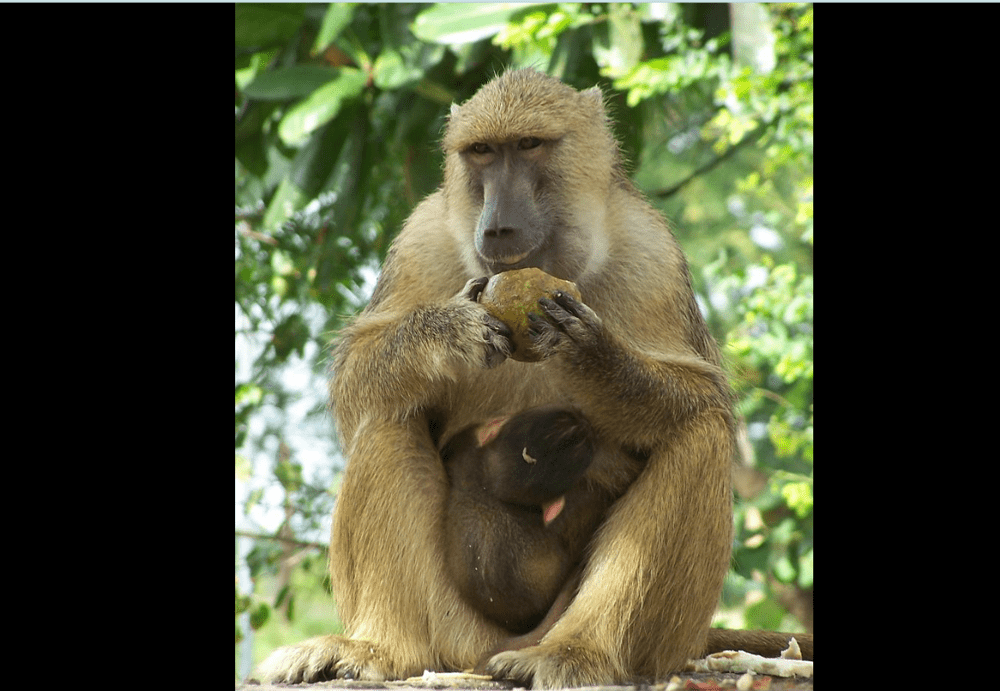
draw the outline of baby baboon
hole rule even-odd
[[[418,205],[394,241],[368,307],[340,334],[334,350],[331,397],[347,465],[335,509],[330,548],[331,580],[346,634],[317,637],[276,651],[258,669],[263,680],[300,681],[334,675],[372,680],[399,679],[431,670],[464,670],[512,634],[464,598],[446,559],[449,482],[437,445],[462,429],[543,405],[578,408],[593,427],[597,454],[578,484],[617,498],[589,537],[578,583],[545,635],[526,647],[501,651],[485,664],[491,673],[542,688],[615,684],[662,678],[705,650],[709,626],[729,564],[732,532],[731,462],[734,446],[731,397],[716,343],[711,338],[693,294],[686,260],[664,220],[626,178],[598,88],[580,91],[530,69],[506,72],[482,87],[468,103],[453,107],[443,142],[445,169],[443,187]],[[533,364],[508,360],[510,327],[490,316],[477,299],[489,276],[508,269],[535,267],[578,286],[582,300],[563,294],[538,301],[545,314],[532,323],[532,338],[543,359]]]
[[[593,431],[588,421],[576,410],[546,406],[461,431],[444,446],[441,454],[452,486],[445,520],[447,565],[463,596],[488,617],[515,633],[524,633],[536,626],[552,605],[570,573],[580,561],[586,541],[600,517],[596,503],[585,500],[585,490],[568,494],[590,465],[595,451]]]

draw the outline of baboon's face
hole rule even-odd
[[[442,145],[446,158],[444,194],[448,212],[447,224],[458,245],[468,275],[490,275],[511,269],[535,267],[564,280],[578,281],[600,274],[608,261],[611,239],[608,232],[609,194],[616,184],[627,184],[621,176],[616,143],[607,125],[602,92],[596,87],[581,92],[555,79],[525,69],[508,73],[483,86],[465,105],[452,105]]]
[[[479,259],[491,273],[531,266],[547,268],[549,256],[553,254],[553,234],[558,221],[549,187],[547,164],[555,144],[530,135],[510,142],[476,142],[462,152],[462,159],[468,171],[472,197],[482,205],[475,233],[474,246]]]

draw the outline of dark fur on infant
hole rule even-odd
[[[578,411],[563,407],[545,406],[468,428],[455,435],[441,451],[452,487],[446,514],[447,565],[463,596],[485,615],[514,633],[523,633],[538,624],[581,559],[596,519],[594,503],[586,501],[587,492],[573,492],[595,456],[595,435],[589,422]]]

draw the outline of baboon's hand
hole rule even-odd
[[[529,312],[529,333],[536,349],[546,357],[566,347],[574,347],[584,350],[596,348],[600,341],[603,330],[602,322],[596,313],[586,305],[578,301],[563,291],[557,291],[552,298],[541,298],[538,302],[544,313],[543,317]]]
[[[468,281],[458,296],[476,305],[481,311],[480,318],[483,329],[483,337],[486,343],[484,363],[487,368],[495,367],[503,363],[513,351],[512,332],[510,328],[500,320],[495,317],[479,304],[478,299],[488,282],[487,276]]]

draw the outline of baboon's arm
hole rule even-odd
[[[563,354],[563,366],[572,373],[563,379],[572,387],[598,428],[624,445],[639,448],[652,448],[660,442],[665,432],[676,428],[686,420],[708,409],[728,410],[731,405],[724,373],[719,366],[693,354],[649,353],[633,347],[607,329],[592,309],[561,292],[554,300],[544,299],[540,302],[548,318],[533,318],[532,332],[550,348]]]
[[[341,334],[334,352],[334,371],[331,383],[331,396],[344,442],[351,440],[361,416],[373,416],[378,419],[401,421],[438,399],[447,385],[459,379],[468,369],[495,366],[503,361],[510,351],[509,328],[486,312],[476,301],[487,279],[469,280],[459,293],[448,299],[409,304],[404,296],[389,296],[377,302]],[[382,279],[392,283],[394,279],[391,267]]]

